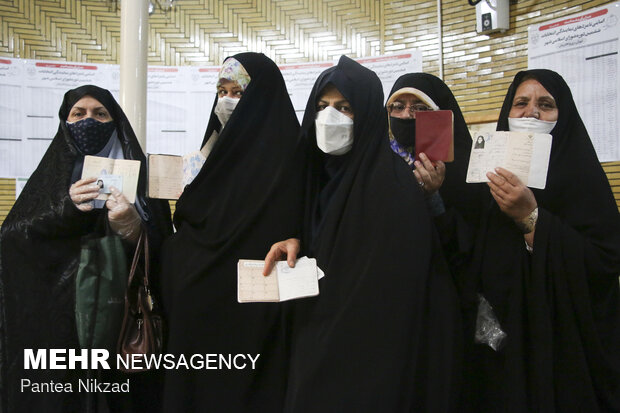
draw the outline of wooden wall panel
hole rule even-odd
[[[166,13],[159,10],[150,17],[148,60],[153,65],[218,65],[228,56],[243,51],[261,51],[280,64],[326,60],[345,54],[356,57],[393,53],[415,47],[423,52],[424,71],[439,75],[439,51],[436,0],[389,1],[360,0],[177,0],[177,7]],[[444,79],[454,92],[469,122],[491,122],[496,120],[505,92],[514,74],[527,67],[527,26],[611,3],[603,0],[510,0],[510,30],[504,33],[481,35],[475,32],[475,9],[465,0],[442,0],[442,19]],[[120,44],[120,9],[122,0],[0,0],[0,56],[22,58],[101,63],[118,63]],[[620,161],[604,165],[620,205]],[[7,212],[6,197],[11,197],[11,180],[1,179],[0,184],[0,223]]]
[[[15,179],[0,178],[0,226],[6,217],[15,200]]]

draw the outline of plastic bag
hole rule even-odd
[[[476,322],[476,327],[474,339],[476,343],[485,344],[497,351],[501,348],[507,335],[501,328],[501,326],[497,318],[494,313],[493,308],[487,300],[480,294],[478,295],[479,301]]]

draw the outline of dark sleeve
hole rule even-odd
[[[474,229],[461,215],[454,207],[447,207],[444,213],[434,217],[435,226],[439,234],[439,236],[444,253],[452,269],[459,268],[465,265],[469,258],[473,248],[474,242]]]
[[[94,210],[86,212],[81,211],[73,204],[68,193],[60,199],[56,205],[51,205],[49,209],[45,212],[41,213],[30,219],[22,219],[17,225],[27,233],[37,238],[54,239],[58,239],[78,237],[91,233],[99,217],[103,210]]]
[[[425,197],[426,204],[430,214],[433,218],[442,214],[446,211],[444,203],[439,191]]]
[[[156,297],[161,297],[161,287],[160,276],[161,270],[160,261],[160,257],[162,246],[167,237],[172,234],[172,229],[171,214],[168,200],[148,199],[146,203],[148,207],[148,217],[144,223],[146,228],[149,242],[150,264],[150,277],[151,287]]]

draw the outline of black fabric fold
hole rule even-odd
[[[508,130],[508,116],[517,87],[527,76],[536,78],[554,97],[559,111],[558,121],[551,133],[553,137],[546,188],[542,190],[533,189],[539,208],[532,255],[526,251],[524,240],[512,220],[502,213],[491,198],[476,240],[476,251],[466,294],[471,306],[467,337],[469,387],[464,407],[472,411],[620,412],[620,309],[618,275],[620,271],[620,217],[609,184],[595,153],[588,134],[576,108],[569,88],[558,73],[541,69],[518,72],[508,91],[499,117],[498,130]],[[505,346],[498,352],[472,341],[475,315],[475,294],[481,292],[492,305],[507,336]]]
[[[73,204],[68,193],[75,163],[82,157],[73,142],[65,123],[71,107],[81,98],[87,95],[94,97],[106,107],[114,121],[125,159],[135,159],[141,162],[137,201],[147,217],[147,226],[156,257],[162,239],[171,232],[170,211],[167,202],[145,198],[146,178],[146,165],[145,158],[129,122],[109,91],[88,84],[66,92],[59,114],[60,122],[58,130],[48,149],[3,223],[1,230],[0,304],[2,309],[1,338],[2,405],[3,411],[20,412],[42,411],[51,412],[85,411],[87,394],[77,392],[77,379],[84,376],[85,372],[80,370],[23,370],[23,349],[79,348],[75,323],[75,275],[79,262],[81,237],[93,234],[105,235],[105,227],[98,225],[106,209],[82,212]],[[74,393],[35,393],[19,391],[21,378],[29,378],[34,382],[72,382]],[[158,294],[157,260],[153,260],[154,293]]]
[[[286,348],[283,324],[282,304],[276,303],[237,303],[237,260],[242,259],[263,259],[273,243],[299,234],[302,211],[301,172],[299,137],[299,125],[282,76],[276,64],[261,53],[243,53],[234,56],[249,73],[251,80],[223,130],[212,110],[203,145],[215,129],[219,131],[219,137],[201,170],[192,183],[188,185],[177,203],[174,220],[177,231],[166,244],[163,263],[165,276],[165,304],[170,319],[169,352],[186,355],[211,353],[232,354],[261,354],[255,369],[171,371],[167,375],[164,395],[166,411],[277,411],[281,409],[286,383]]]
[[[343,55],[335,66],[322,73],[312,89],[302,124],[302,138],[307,147],[306,210],[302,235],[302,252],[315,258],[326,275],[320,282],[320,296],[292,302],[294,317],[290,376],[285,410],[291,412],[374,411],[452,411],[458,392],[458,373],[460,342],[460,322],[456,293],[420,189],[407,165],[392,152],[388,144],[387,114],[384,108],[381,83],[375,73]],[[354,112],[354,144],[335,174],[330,174],[324,154],[317,148],[314,125],[317,99],[327,84],[333,84],[351,104]]]

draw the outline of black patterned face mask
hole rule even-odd
[[[415,119],[402,119],[394,117],[390,117],[390,124],[392,133],[397,142],[402,146],[406,148],[415,146]]]
[[[108,142],[115,128],[115,123],[111,121],[103,123],[89,117],[73,123],[67,122],[67,126],[72,137],[76,145],[81,152],[86,155],[96,154],[102,150]]]

